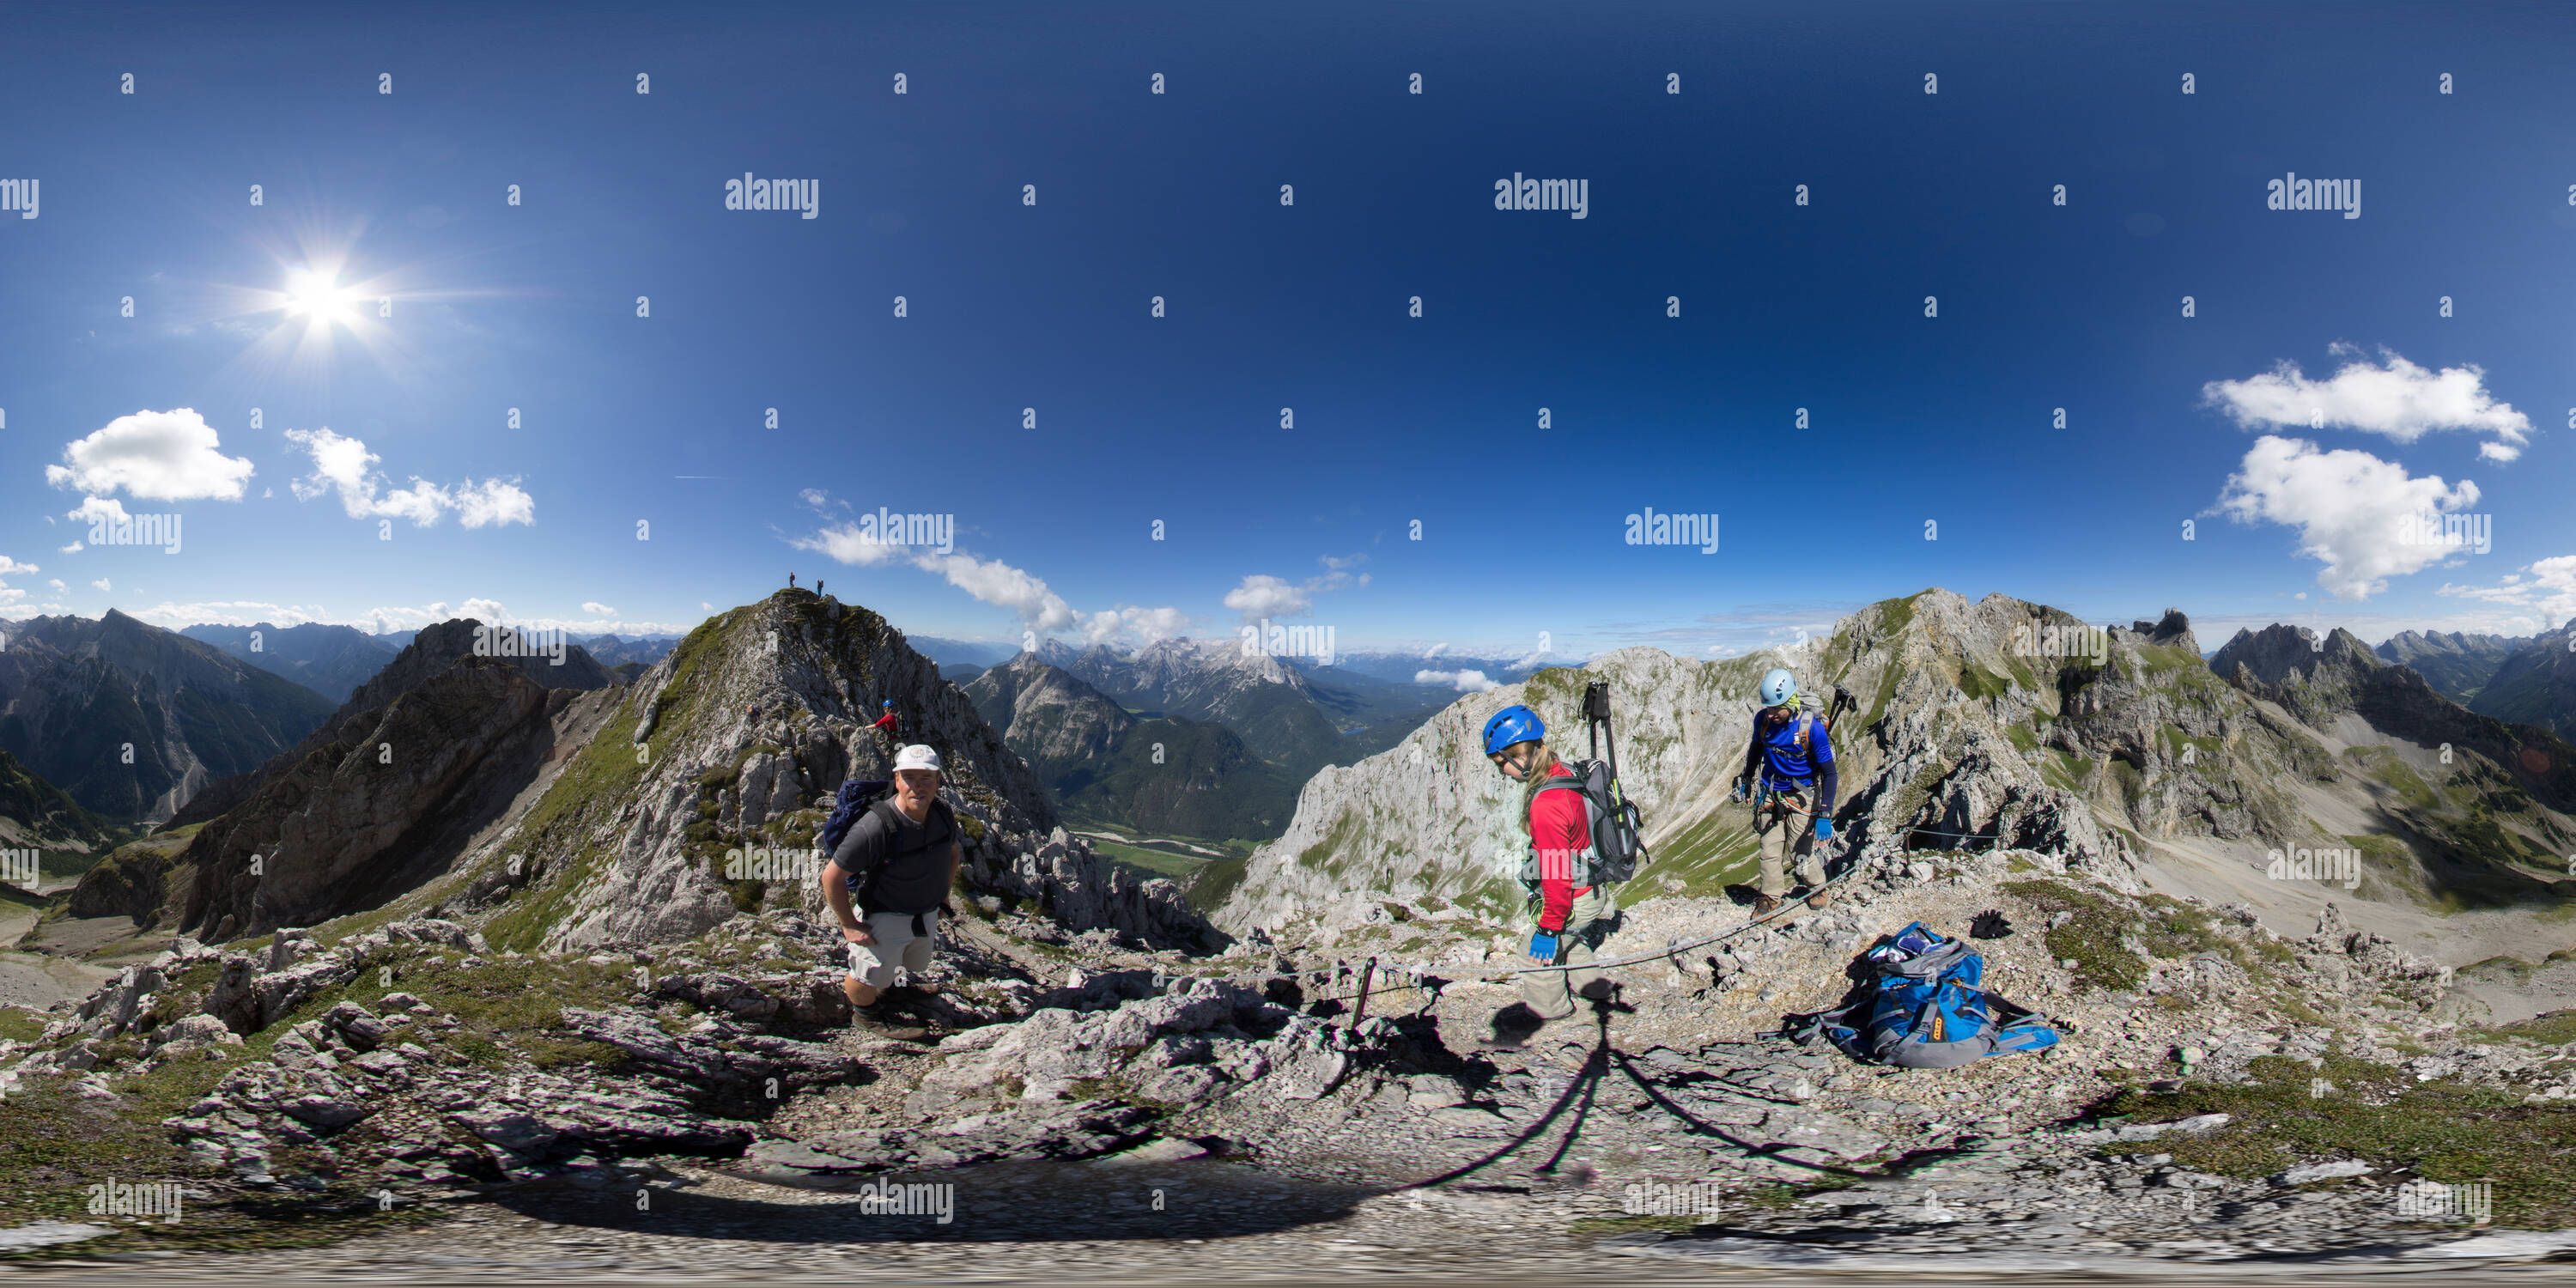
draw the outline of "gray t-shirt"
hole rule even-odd
[[[937,909],[948,898],[951,849],[960,836],[952,811],[945,802],[934,800],[923,823],[915,826],[890,799],[872,806],[851,826],[831,859],[851,881],[855,903],[863,914],[889,913],[912,914]]]

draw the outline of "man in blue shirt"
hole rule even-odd
[[[1786,859],[1794,851],[1809,908],[1827,906],[1826,875],[1813,850],[1817,839],[1830,840],[1837,783],[1829,725],[1825,716],[1801,712],[1793,675],[1784,668],[1766,674],[1759,691],[1763,707],[1755,715],[1744,768],[1735,785],[1737,800],[1753,799],[1760,860],[1756,916],[1775,911],[1787,890]]]

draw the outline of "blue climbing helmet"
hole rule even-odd
[[[890,709],[895,705],[892,700],[884,700],[881,705],[883,708]]]
[[[1774,707],[1790,703],[1796,699],[1797,689],[1792,673],[1784,668],[1775,668],[1766,674],[1759,687],[1759,698],[1764,707]]]
[[[1543,739],[1545,727],[1539,716],[1526,705],[1514,704],[1496,713],[1484,725],[1484,747],[1489,756],[1500,753],[1513,744]]]

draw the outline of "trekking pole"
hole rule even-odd
[[[1377,960],[1373,957],[1364,964],[1361,972],[1358,992],[1353,1014],[1353,1024],[1357,1025],[1366,1019],[1366,1008],[1370,993],[1371,979]]]
[[[1594,757],[1599,758],[1605,741],[1608,746],[1608,766],[1611,778],[1618,778],[1615,745],[1615,732],[1611,725],[1608,688],[1607,681],[1593,681],[1588,685],[1584,701],[1584,709]]]

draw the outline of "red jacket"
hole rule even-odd
[[[1540,792],[1530,803],[1529,832],[1538,860],[1541,907],[1538,929],[1553,934],[1563,931],[1574,900],[1592,887],[1575,887],[1571,881],[1573,858],[1591,845],[1587,812],[1581,792],[1556,790]],[[1551,771],[1551,777],[1573,777],[1573,771],[1560,761]]]
[[[896,712],[888,711],[870,727],[874,729],[884,729],[890,734],[898,732],[898,718]]]

